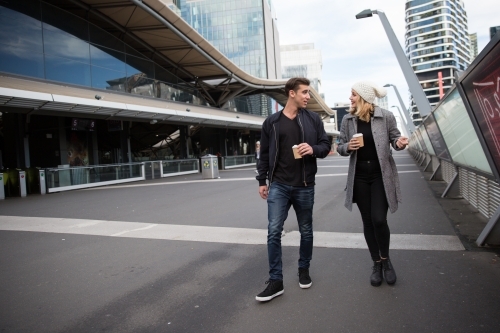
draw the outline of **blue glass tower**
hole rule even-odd
[[[204,0],[198,1],[178,0],[177,4],[181,17],[223,54],[239,67],[254,76],[261,78],[275,79],[280,78],[280,65],[278,33],[276,27],[274,14],[268,0]]]

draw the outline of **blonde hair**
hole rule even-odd
[[[359,101],[356,106],[356,108],[352,108],[348,111],[353,115],[354,115],[358,116],[361,120],[365,122],[369,122],[374,110],[374,105],[365,101],[359,94]]]

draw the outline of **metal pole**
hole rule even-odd
[[[409,138],[409,131],[408,124],[405,125],[404,122],[403,116],[401,111],[399,107],[395,106],[392,107],[398,108],[397,109],[400,115],[402,124],[402,129],[404,133],[402,134],[405,136]]]
[[[401,106],[402,110],[402,112],[400,109],[400,113],[402,113],[406,119],[407,121],[407,126],[410,133],[411,133],[416,130],[412,119],[410,115],[408,110],[406,109],[402,99],[400,95],[396,86],[392,84],[388,84],[388,85],[393,87]]]
[[[3,173],[0,173],[0,200],[1,200],[5,199],[5,195],[4,182],[3,177],[4,179]]]
[[[422,118],[431,113],[431,107],[427,98],[407,58],[384,12],[379,10],[375,10],[371,12],[379,16],[388,38],[407,82],[416,104]]]
[[[26,176],[25,171],[19,171],[19,179],[20,195],[21,197],[25,197],[27,196],[26,181]]]
[[[40,195],[41,193],[43,195],[47,193],[46,186],[46,182],[45,175],[46,173],[44,169],[40,169],[39,172],[40,191]]]

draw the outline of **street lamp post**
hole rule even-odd
[[[402,131],[404,132],[403,135],[409,138],[411,132],[409,128],[409,124],[407,122],[405,125],[405,122],[403,118],[404,117],[402,113],[402,112],[398,106],[391,106],[391,108],[397,108],[401,118],[402,118]]]
[[[396,86],[392,84],[387,84],[383,87],[388,87],[392,86],[394,89],[402,109],[401,109],[400,113],[405,117],[408,129],[411,133],[415,130],[415,127],[409,111],[407,111],[400,95]]]
[[[373,16],[373,14],[377,14],[379,17],[385,30],[387,36],[398,61],[409,87],[421,116],[423,117],[431,113],[431,108],[428,100],[408,60],[405,55],[403,50],[397,39],[391,26],[384,12],[380,10],[376,10],[366,9],[356,15],[356,19],[360,19]]]

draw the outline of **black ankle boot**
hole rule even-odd
[[[370,282],[372,286],[380,286],[382,282],[383,278],[382,273],[382,262],[380,261],[378,262],[374,261],[373,271],[370,277]]]
[[[391,285],[395,284],[397,279],[395,271],[389,258],[385,258],[387,259],[382,259],[382,264],[384,276],[385,279],[388,284]]]

